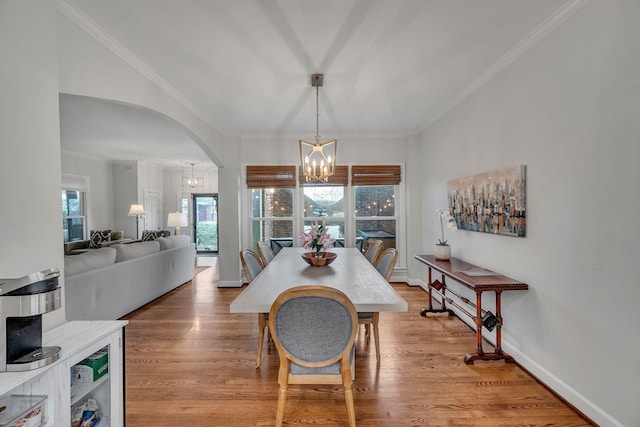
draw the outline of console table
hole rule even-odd
[[[476,326],[477,344],[476,352],[466,354],[463,361],[467,364],[473,364],[475,360],[503,360],[509,363],[515,363],[514,358],[503,352],[501,345],[501,330],[504,320],[501,314],[501,295],[502,291],[519,290],[527,290],[529,285],[515,280],[455,258],[447,260],[438,260],[432,255],[416,255],[415,258],[428,266],[428,281],[429,307],[421,310],[421,315],[425,317],[427,313],[439,313],[446,312],[454,316],[453,310],[447,308],[447,303],[455,307],[474,320]],[[476,293],[476,303],[447,288],[446,281],[447,277],[467,287]],[[496,340],[495,351],[491,353],[484,352],[482,345],[483,338],[482,333],[484,327],[490,331],[496,328]],[[482,309],[482,294],[486,291],[493,291],[495,295],[495,315],[489,311]],[[434,309],[433,304],[433,295],[434,291],[441,296],[442,309]],[[459,300],[468,305],[475,308],[475,314],[468,311],[462,306],[452,299],[449,295],[455,296]],[[441,280],[433,278],[432,270],[441,273]]]

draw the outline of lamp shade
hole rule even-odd
[[[176,213],[169,213],[168,215],[167,226],[170,227],[180,227],[187,226],[188,224],[187,216],[183,213],[178,212]]]
[[[128,216],[134,216],[145,215],[144,209],[143,205],[139,204],[131,204],[130,211],[129,209]]]

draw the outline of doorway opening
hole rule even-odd
[[[194,238],[196,245],[196,250],[198,254],[218,254],[219,249],[218,234],[218,194],[193,194],[193,214]]]

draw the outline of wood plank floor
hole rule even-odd
[[[261,369],[255,370],[255,357],[257,342],[257,315],[229,314],[229,304],[242,290],[217,288],[217,265],[211,267],[196,275],[194,280],[126,317],[130,322],[126,329],[126,418],[128,427],[149,426],[274,426],[276,408],[278,356],[274,346],[265,344]],[[463,355],[475,348],[475,333],[456,317],[421,318],[419,312],[426,302],[426,294],[422,289],[394,283],[394,288],[409,304],[409,313],[382,313],[380,328],[382,366],[376,370],[374,342],[365,342],[363,328],[359,332],[356,344],[356,376],[354,391],[357,422],[359,427],[403,426],[587,426],[591,424],[517,365],[500,362],[478,362],[474,365],[464,365]],[[347,426],[347,416],[341,389],[329,386],[291,386],[285,410],[285,425],[308,426]]]

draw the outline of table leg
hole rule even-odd
[[[445,276],[446,275],[442,274],[441,279],[443,281],[432,280],[432,270],[429,266],[428,273],[428,284],[429,306],[428,308],[423,308],[420,312],[421,316],[426,317],[427,313],[447,313],[450,315],[454,315],[454,313],[451,309],[447,309],[446,304],[446,298],[445,294],[446,290],[446,282]],[[433,292],[434,288],[441,297],[441,309],[435,309],[433,306]]]
[[[500,290],[495,292],[496,302],[496,313],[495,315],[498,321],[496,328],[496,343],[495,352],[499,354],[503,354],[501,343],[501,331],[503,320],[501,314],[501,294]]]
[[[501,291],[496,291],[496,313],[495,315],[498,320],[498,324],[496,326],[496,341],[495,352],[491,353],[484,353],[482,347],[482,327],[481,292],[477,293],[477,308],[475,320],[477,328],[477,349],[476,353],[470,353],[464,356],[464,360],[465,364],[473,364],[475,360],[482,360],[486,361],[495,360],[503,360],[507,363],[515,363],[515,359],[511,356],[503,352],[501,345],[501,328],[503,323],[503,319],[501,315]]]

